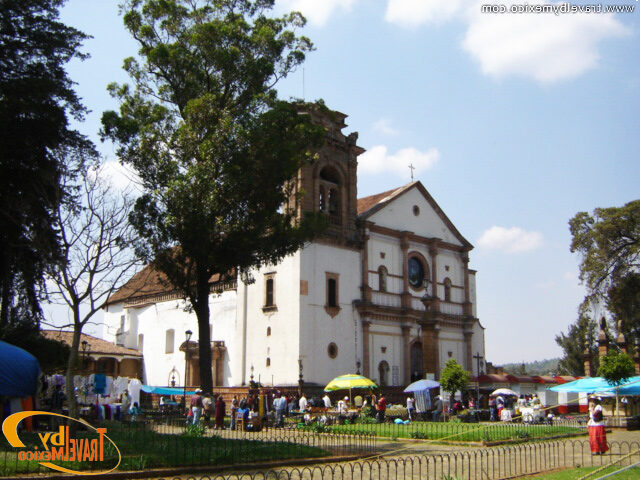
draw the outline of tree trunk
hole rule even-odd
[[[79,418],[77,402],[75,395],[73,379],[76,369],[78,358],[78,353],[82,326],[75,322],[74,323],[74,327],[73,338],[67,365],[65,385],[65,393],[69,411],[67,416],[74,418]],[[69,424],[71,433],[74,434],[77,427],[77,422],[70,422]]]
[[[198,324],[199,365],[200,373],[200,388],[206,393],[212,393],[213,382],[212,375],[211,337],[209,327],[210,314],[209,303],[209,276],[207,270],[199,265],[197,268],[197,298],[195,308]]]

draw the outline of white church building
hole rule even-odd
[[[289,204],[300,216],[306,211],[321,211],[329,217],[329,227],[322,235],[276,265],[267,266],[253,272],[254,284],[244,284],[241,279],[223,284],[212,278],[210,302],[213,386],[243,386],[254,380],[266,385],[296,385],[302,368],[305,383],[323,385],[339,374],[360,372],[383,386],[402,385],[427,376],[437,379],[446,361],[453,358],[476,376],[475,354],[484,357],[484,330],[476,314],[475,271],[469,268],[469,252],[473,249],[418,180],[385,193],[357,199],[357,158],[364,150],[356,145],[357,134],[343,135],[346,115],[333,111],[331,117],[316,112],[312,115],[327,128],[325,144],[316,163],[302,168],[294,181],[298,191],[305,191],[304,197]],[[105,309],[105,339],[143,353],[143,383],[155,386],[184,385],[186,366],[187,385],[198,385],[198,331],[195,313],[189,312],[183,296],[167,287],[160,273],[147,266],[111,297]],[[185,331],[194,332],[187,344]]]

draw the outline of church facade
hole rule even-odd
[[[357,145],[357,134],[343,135],[345,115],[332,111],[330,115],[314,112],[314,119],[326,128],[326,144],[315,163],[303,167],[292,181],[297,194],[287,206],[301,216],[306,211],[323,212],[328,218],[328,229],[318,238],[279,263],[253,271],[254,282],[246,285],[240,278],[224,284],[212,278],[210,299],[213,379],[216,386],[242,386],[253,380],[264,385],[294,385],[302,375],[305,383],[323,385],[339,374],[360,372],[382,385],[405,385],[418,378],[438,378],[446,361],[453,358],[476,376],[475,355],[484,356],[484,329],[476,315],[475,271],[469,268],[469,253],[473,247],[454,226],[420,182],[414,182],[380,194],[357,199],[357,158],[364,150]],[[168,289],[160,274],[147,266],[111,297],[105,309],[105,339],[143,353],[143,382],[150,385],[185,385],[198,385],[197,320],[179,294]],[[186,331],[194,332],[188,342]]]

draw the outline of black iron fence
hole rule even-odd
[[[495,480],[545,472],[558,469],[577,469],[581,473],[611,465],[607,471],[637,464],[640,460],[640,442],[612,442],[606,455],[592,455],[587,441],[568,441],[564,440],[534,443],[504,447],[497,447],[434,455],[423,455],[401,456],[394,458],[373,458],[349,462],[329,464],[319,466],[286,468],[238,474],[223,473],[200,476],[180,477],[185,478],[205,480],[363,480],[415,480],[419,479],[448,480]]]

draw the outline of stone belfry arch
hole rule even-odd
[[[357,207],[357,157],[366,150],[356,145],[358,134],[354,132],[345,136],[341,131],[347,126],[345,122],[347,115],[316,106],[305,104],[299,106],[301,113],[311,115],[313,122],[325,128],[325,145],[319,150],[315,161],[302,167],[293,181],[292,191],[296,194],[289,201],[288,208],[293,209],[299,219],[306,212],[318,212],[327,216],[328,227],[321,238],[342,244],[355,244],[358,240],[358,231],[356,227]]]

